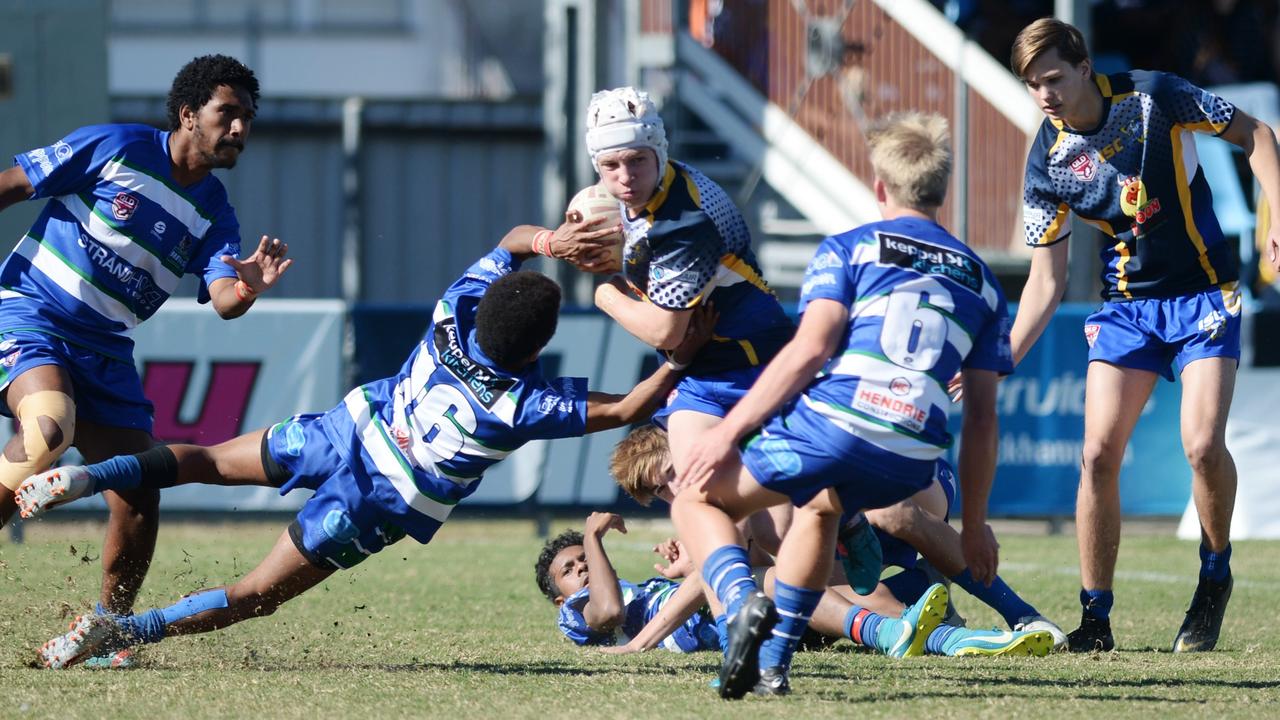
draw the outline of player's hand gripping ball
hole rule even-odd
[[[571,200],[566,210],[566,221],[586,223],[593,229],[620,225],[620,203],[604,189],[602,183],[581,189]],[[613,274],[621,271],[622,263],[623,238],[621,233],[614,233],[601,239],[603,246],[599,255],[589,267],[580,265],[581,269],[596,273]]]

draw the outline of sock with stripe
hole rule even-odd
[[[759,664],[760,669],[779,667],[788,669],[797,645],[809,623],[811,617],[823,594],[824,589],[814,589],[792,586],[777,580],[775,584],[775,595],[774,600],[779,619],[769,636],[760,647]]]
[[[883,622],[895,620],[878,614],[857,605],[853,605],[846,614],[844,621],[844,634],[855,643],[874,650],[880,650],[881,646],[877,642],[880,627]]]
[[[1084,613],[1101,620],[1109,620],[1109,614],[1114,602],[1113,592],[1109,590],[1089,590],[1081,588],[1080,600]]]
[[[1225,581],[1230,573],[1229,563],[1233,549],[1229,543],[1222,552],[1214,552],[1202,543],[1199,549],[1199,553],[1201,562],[1200,577],[1208,579],[1219,583]]]
[[[730,619],[735,617],[746,597],[758,589],[751,572],[747,551],[739,545],[724,545],[709,554],[702,569],[703,580],[709,584],[725,609],[726,616]]]

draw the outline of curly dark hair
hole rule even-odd
[[[479,302],[476,315],[476,339],[483,353],[505,370],[518,371],[531,357],[548,343],[556,330],[561,294],[559,286],[549,278],[534,271],[517,271],[504,276],[491,284]]]
[[[219,54],[196,57],[181,68],[175,77],[167,99],[167,112],[170,129],[175,131],[180,125],[180,111],[183,106],[198,109],[204,106],[212,97],[218,86],[225,85],[246,91],[250,96],[253,108],[257,108],[259,97],[259,83],[253,71],[234,58]]]
[[[550,573],[550,565],[558,553],[566,547],[584,544],[584,538],[581,532],[574,530],[566,530],[555,537],[547,541],[543,547],[535,565],[536,581],[539,588],[550,601],[554,602],[559,592]]]

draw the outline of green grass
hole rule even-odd
[[[177,638],[144,649],[142,668],[124,672],[31,669],[34,647],[65,628],[70,615],[89,607],[98,593],[101,525],[32,523],[25,546],[0,544],[0,718],[261,717],[297,718],[434,716],[489,720],[508,717],[714,717],[765,716],[792,717],[1084,717],[1175,716],[1266,717],[1280,714],[1280,637],[1276,598],[1280,593],[1280,566],[1272,560],[1280,543],[1240,542],[1235,549],[1236,588],[1218,652],[1178,657],[1167,652],[1194,584],[1196,545],[1163,536],[1125,536],[1121,554],[1114,624],[1120,651],[1092,656],[1057,655],[1042,659],[930,658],[899,661],[852,651],[850,643],[796,657],[791,698],[721,702],[707,686],[719,663],[714,652],[682,656],[662,651],[618,658],[574,647],[555,630],[553,607],[536,591],[531,568],[540,545],[530,522],[454,521],[426,548],[406,540],[288,604],[275,615],[204,636]],[[173,524],[163,527],[158,554],[138,606],[167,605],[183,593],[232,580],[258,562],[285,524]],[[1075,541],[1070,537],[1019,536],[1002,537],[1003,574],[1022,594],[1070,631],[1078,617]],[[627,536],[611,534],[606,541],[623,578],[646,578],[653,560],[646,550],[667,531],[663,524],[638,523]],[[959,607],[973,626],[996,625],[997,617],[957,589]]]

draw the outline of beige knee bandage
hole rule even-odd
[[[19,402],[16,412],[20,435],[9,442],[0,458],[0,483],[12,491],[16,490],[26,478],[49,468],[73,442],[75,423],[75,403],[71,397],[59,391],[39,391],[28,394]]]

